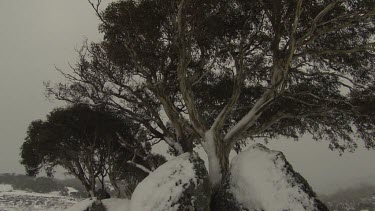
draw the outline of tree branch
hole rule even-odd
[[[191,84],[188,84],[187,75],[187,68],[190,62],[190,60],[187,49],[188,47],[186,43],[186,27],[184,22],[183,13],[183,9],[185,5],[185,0],[180,0],[180,2],[178,5],[178,11],[176,19],[177,35],[179,54],[179,61],[177,69],[177,72],[180,90],[186,106],[188,111],[189,117],[192,123],[193,127],[197,134],[199,134],[202,138],[204,135],[204,131],[207,131],[206,127],[201,118],[195,106],[195,101],[191,89]]]
[[[135,167],[136,167],[141,170],[145,172],[145,173],[149,173],[148,174],[152,172],[151,170],[142,165],[136,163],[132,161],[127,161],[127,163],[133,165]]]
[[[327,55],[327,54],[331,55],[338,54],[347,54],[359,52],[368,51],[375,51],[375,43],[369,43],[360,46],[352,47],[354,48],[342,49],[309,49],[305,51],[306,54],[323,55]]]
[[[311,26],[307,31],[297,42],[297,46],[302,46],[305,41],[311,36],[313,35],[316,29],[318,24],[331,10],[335,8],[336,5],[341,3],[345,1],[343,0],[336,0],[334,1],[328,5],[321,11],[318,14],[314,19],[311,24]]]
[[[216,133],[217,132],[222,128],[227,118],[232,111],[238,100],[240,96],[242,87],[243,85],[244,77],[244,51],[243,47],[244,43],[243,38],[241,39],[239,55],[238,57],[232,55],[235,61],[235,65],[237,72],[234,78],[234,82],[232,90],[232,94],[228,102],[216,118],[210,129]]]

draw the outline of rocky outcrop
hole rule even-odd
[[[203,162],[196,153],[185,153],[169,161],[158,168],[142,181],[137,187],[132,195],[131,204],[131,210],[154,211],[183,211],[192,210],[201,211],[209,210],[210,190],[207,171]]]
[[[286,159],[282,152],[270,150],[261,144],[257,144],[252,146],[235,157],[232,161],[230,171],[223,181],[220,187],[218,187],[213,196],[211,206],[214,211],[226,210],[237,211],[237,210],[260,211],[328,211],[327,207],[319,200],[317,199],[316,195],[306,180],[298,173],[294,171],[291,165]]]

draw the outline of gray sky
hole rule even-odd
[[[75,49],[79,47],[86,36],[91,41],[99,40],[100,36],[97,31],[98,20],[86,0],[0,0],[0,173],[11,172],[24,173],[24,169],[19,163],[19,149],[25,137],[28,124],[33,120],[43,118],[53,107],[58,106],[58,102],[52,103],[46,100],[42,82],[48,80],[57,81],[62,79],[54,69],[55,65],[64,69],[68,68],[68,62],[74,63],[76,56]],[[335,152],[329,151],[327,143],[319,143],[312,141],[309,137],[305,137],[303,141],[297,143],[289,140],[281,140],[270,143],[269,148],[283,151],[295,169],[301,173],[310,183],[317,192],[324,193],[362,183],[370,183],[375,184],[375,152],[360,148],[353,154],[345,154],[341,157]]]

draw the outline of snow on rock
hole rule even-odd
[[[320,202],[307,182],[300,174],[295,172],[292,167],[287,161],[283,153],[277,151],[273,151],[260,144],[255,144],[245,151],[241,152],[238,156],[234,157],[231,163],[229,185],[229,191],[234,197],[240,206],[249,210],[264,211],[322,211],[328,210],[325,205]]]
[[[196,153],[185,153],[162,165],[153,172],[140,183],[135,190],[132,196],[130,210],[135,211],[166,211],[189,210],[208,210],[209,202],[209,191],[210,193],[207,171],[202,160],[198,156]]]
[[[128,199],[124,199],[112,198],[110,199],[106,199],[102,200],[102,202],[106,209],[106,211],[128,211],[129,209],[130,201]]]

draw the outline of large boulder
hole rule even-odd
[[[222,184],[215,192],[211,206],[213,210],[228,210],[235,211],[239,210],[258,211],[328,211],[327,207],[317,199],[316,195],[305,179],[298,173],[294,171],[291,165],[286,159],[282,152],[270,150],[261,144],[255,144],[232,159],[230,172],[224,179]]]
[[[158,168],[147,177],[138,185],[133,194],[131,200],[131,210],[136,211],[140,210],[145,211],[186,211],[193,210],[200,211],[209,210],[210,192],[210,188],[207,171],[205,167],[204,162],[196,153],[185,153],[169,161]]]

